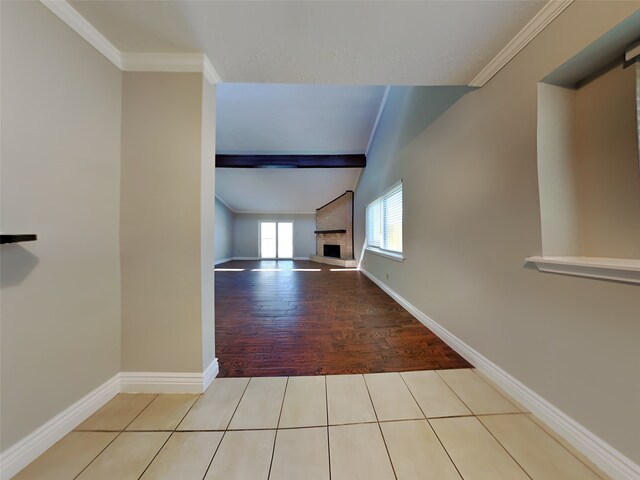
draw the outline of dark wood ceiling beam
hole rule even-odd
[[[238,155],[216,154],[216,167],[229,168],[362,168],[366,167],[366,156],[362,154],[336,155]]]

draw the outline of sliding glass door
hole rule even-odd
[[[266,259],[276,258],[280,259],[284,258],[289,259],[293,258],[293,222],[260,222],[260,257]]]

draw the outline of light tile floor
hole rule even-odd
[[[423,479],[454,480],[595,480],[608,478],[548,428],[474,370],[453,370],[317,377],[217,378],[203,395],[120,394],[17,475],[15,480],[100,480],[214,480],[387,480]]]

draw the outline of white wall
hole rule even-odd
[[[2,299],[1,310],[1,449],[5,449],[106,381],[120,370],[121,317],[119,226],[121,102],[121,72],[39,2],[2,2],[1,7],[1,103],[2,107],[1,194],[1,232],[37,233],[37,242],[1,246],[1,273]]]
[[[404,247],[406,259],[403,263],[366,252],[363,266],[439,324],[634,461],[640,463],[640,417],[636,411],[640,400],[640,384],[638,380],[640,324],[640,289],[635,285],[541,273],[525,266],[524,258],[542,253],[536,150],[537,82],[638,9],[638,2],[574,2],[480,90],[467,94],[428,127],[419,129],[391,152],[387,147],[394,136],[394,126],[425,111],[390,95],[356,192],[356,227],[362,240],[365,204],[402,177],[404,194]]]
[[[234,213],[228,208],[216,197],[215,202],[215,261],[226,259],[233,257],[234,243]]]
[[[293,215],[281,214],[254,214],[236,213],[234,224],[234,257],[259,257],[259,230],[261,221],[272,221],[293,222],[293,227],[294,257],[308,257],[315,254],[315,214],[297,214]]]

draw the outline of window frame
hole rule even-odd
[[[402,235],[402,239],[401,246],[402,250],[398,251],[373,245],[369,245],[368,231],[369,227],[368,217],[369,207],[379,201],[381,210],[384,210],[384,198],[400,187],[401,197],[402,215],[401,230],[404,234],[404,191],[403,180],[401,179],[388,188],[381,194],[366,204],[365,209],[365,250],[375,254],[395,260],[402,261],[405,259],[404,254],[404,235]],[[381,216],[381,244],[385,236],[384,232],[386,227],[386,219],[383,213]]]

